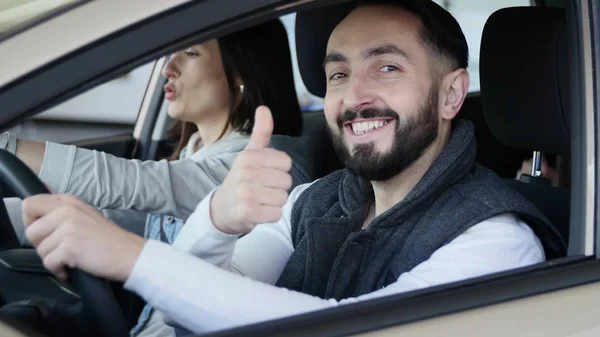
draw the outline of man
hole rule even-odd
[[[561,255],[564,245],[544,216],[518,195],[507,188],[492,172],[474,164],[476,147],[471,123],[454,119],[461,107],[469,86],[467,43],[457,22],[449,13],[431,1],[372,1],[356,8],[336,27],[329,40],[324,65],[327,87],[325,112],[334,143],[347,168],[294,190],[288,198],[290,157],[267,147],[273,129],[269,109],[258,108],[255,125],[248,148],[240,155],[224,183],[199,204],[172,247],[159,242],[145,241],[114,226],[85,204],[70,196],[45,195],[29,198],[23,203],[28,237],[43,258],[45,266],[60,277],[65,277],[65,267],[79,268],[104,278],[126,282],[125,287],[138,293],[173,322],[195,332],[217,330],[446,283],[537,263]],[[152,325],[148,328],[168,334],[173,332]]]

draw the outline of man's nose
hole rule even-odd
[[[343,99],[344,110],[352,110],[359,111],[363,109],[364,107],[374,105],[375,100],[374,90],[370,87],[369,80],[363,76],[352,76],[348,84],[347,90]]]

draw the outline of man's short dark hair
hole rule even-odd
[[[467,68],[469,55],[468,46],[466,39],[459,24],[453,16],[446,10],[431,0],[357,0],[357,6],[372,5],[387,5],[401,8],[411,13],[419,18],[423,28],[421,34],[422,41],[427,48],[433,53],[434,59],[439,60],[441,64],[446,66],[444,70],[451,71],[461,68]]]

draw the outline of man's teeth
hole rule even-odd
[[[351,124],[353,132],[358,135],[363,134],[382,127],[388,123],[388,121],[370,121],[366,122],[359,122],[353,123]]]

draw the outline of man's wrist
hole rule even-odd
[[[216,229],[221,232],[225,234],[237,234],[230,231],[222,225],[223,223],[219,217],[221,214],[215,205],[218,204],[218,200],[216,201],[219,197],[220,188],[217,188],[213,194],[212,193],[211,199],[209,205],[209,215],[211,222]]]
[[[118,274],[118,281],[126,282],[129,278],[133,272],[135,265],[139,258],[143,250],[146,243],[145,239],[132,233],[126,232],[128,235],[128,239],[126,243],[127,252],[124,259],[122,259],[123,263],[121,269],[121,270]]]

